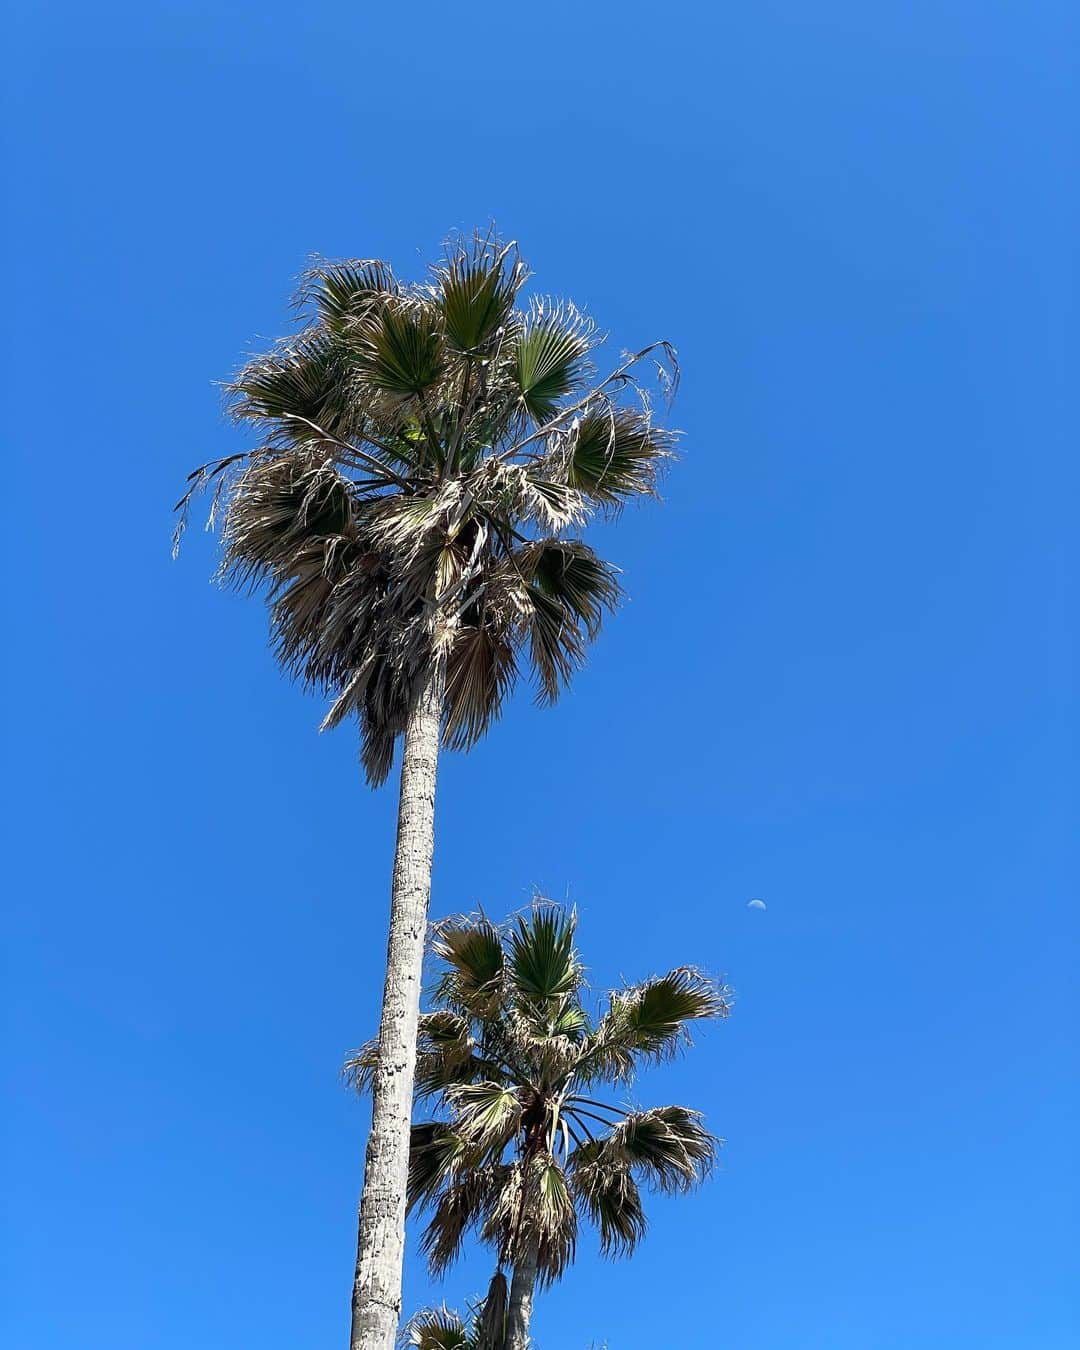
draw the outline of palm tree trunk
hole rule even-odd
[[[405,732],[392,889],[387,964],[379,1034],[379,1057],[374,1076],[372,1125],[367,1145],[352,1303],[351,1350],[393,1350],[400,1318],[407,1175],[419,1005],[433,853],[435,791],[444,677],[441,663],[435,662],[417,690]]]
[[[529,1246],[514,1269],[508,1312],[506,1350],[528,1350],[531,1318],[538,1263],[538,1248],[534,1240]]]

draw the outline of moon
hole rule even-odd
[[[764,911],[768,908],[767,907],[764,901],[759,898],[755,898],[748,901],[747,908]]]

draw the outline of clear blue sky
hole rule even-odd
[[[286,323],[286,296],[307,254],[385,256],[414,276],[448,230],[495,219],[522,244],[542,286],[575,297],[625,346],[669,336],[682,351],[684,455],[660,505],[634,511],[601,543],[623,568],[630,597],[569,697],[543,713],[522,696],[479,751],[444,761],[433,912],[518,906],[534,885],[577,901],[596,986],[693,960],[727,976],[740,995],[735,1015],[680,1064],[643,1082],[641,1099],[698,1103],[727,1143],[722,1170],[697,1198],[653,1203],[651,1236],[633,1263],[601,1264],[588,1237],[574,1272],[538,1305],[540,1350],[724,1346],[734,1350],[1065,1350],[1079,1333],[1068,1270],[1076,1247],[1075,922],[1068,826],[1077,804],[1069,658],[1077,479],[1065,361],[1075,302],[1075,21],[1066,0],[758,0],[740,5],[553,3],[540,7],[246,3],[14,3],[7,63],[8,327],[4,371],[7,657],[9,953],[5,989],[7,1346],[15,1350],[291,1350],[344,1344],[365,1111],[337,1086],[338,1063],[376,1024],[395,798],[362,787],[351,730],[317,738],[320,705],[284,683],[270,662],[261,606],[211,588],[212,542],[194,531],[179,563],[169,562],[170,507],[190,466],[241,444],[221,422],[213,381]],[[483,1286],[491,1265],[483,1254],[448,1280],[451,1301]],[[415,1252],[406,1275],[410,1306],[432,1297]]]

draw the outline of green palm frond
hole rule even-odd
[[[446,967],[438,987],[438,997],[452,1007],[480,1016],[493,1006],[504,967],[504,952],[498,929],[481,915],[475,921],[464,918],[448,919],[439,924],[434,931],[431,944],[432,952]]]
[[[574,945],[576,914],[553,905],[538,904],[526,915],[520,916],[509,938],[509,967],[512,986],[518,997],[529,1003],[542,1004],[579,988],[582,972]]]
[[[633,1075],[636,1059],[658,1062],[671,1058],[688,1040],[688,1022],[726,1017],[731,1010],[730,992],[693,967],[682,967],[611,995],[610,1008],[599,1021],[592,1038],[588,1061],[592,1071],[602,1077],[625,1078]]]
[[[352,429],[351,412],[347,395],[348,373],[347,354],[333,334],[315,331],[282,343],[265,354],[251,359],[225,389],[234,420],[269,425],[271,439],[288,444],[311,441],[311,427],[291,418],[304,418],[335,435],[348,436]]]
[[[501,248],[486,239],[480,239],[467,251],[459,247],[451,250],[442,263],[434,268],[439,306],[443,315],[447,340],[460,353],[471,354],[487,347],[510,322],[516,297],[526,273],[512,246]]]
[[[583,1037],[589,1031],[589,1018],[583,1008],[575,1001],[566,1000],[551,1021],[551,1034],[579,1045]]]
[[[605,407],[588,411],[568,437],[565,452],[556,451],[556,458],[564,457],[567,484],[597,502],[610,507],[619,506],[631,497],[655,494],[659,468],[674,452],[674,437],[670,432],[655,426],[647,415],[626,409]]]
[[[450,1084],[444,1091],[444,1097],[452,1111],[454,1132],[463,1140],[470,1151],[478,1155],[498,1152],[514,1137],[521,1125],[522,1104],[516,1088],[501,1082],[480,1081]]]
[[[665,1106],[629,1115],[615,1126],[607,1137],[600,1141],[594,1155],[597,1166],[626,1167],[640,1180],[665,1193],[683,1193],[699,1184],[712,1167],[719,1143],[704,1127],[700,1113],[681,1106]]]
[[[512,348],[511,368],[521,404],[533,421],[543,423],[553,417],[563,397],[583,384],[588,369],[586,359],[594,341],[594,325],[571,305],[553,305],[535,302]]]
[[[468,1053],[472,1043],[469,1019],[447,1010],[435,1010],[420,1014],[418,1029],[419,1045],[449,1056],[458,1057]]]
[[[586,648],[582,633],[561,604],[536,587],[530,586],[527,591],[529,610],[527,619],[530,659],[536,675],[537,699],[540,703],[550,704],[556,701],[564,686],[568,685],[574,673],[584,664]]]
[[[331,464],[311,458],[259,458],[242,473],[228,506],[224,530],[223,576],[235,585],[242,586],[288,574],[301,553],[326,540],[347,535],[354,520],[353,500],[349,485]]]
[[[600,559],[588,546],[576,540],[542,539],[525,544],[515,551],[504,573],[507,585],[515,610],[515,621],[527,637],[540,702],[553,703],[584,661],[588,642],[597,636],[604,612],[614,608],[621,593],[614,569]]]
[[[241,476],[229,503],[224,531],[223,577],[239,590],[268,581],[272,640],[277,658],[286,669],[315,686],[331,674],[321,658],[322,642],[334,601],[335,588],[356,566],[365,550],[357,526],[361,506],[349,485],[329,463],[294,457],[255,460]],[[351,616],[356,630],[366,621],[362,607]]]
[[[421,396],[436,384],[447,366],[440,317],[434,310],[418,304],[392,301],[382,306],[357,328],[356,364],[366,383],[380,392],[402,397]]]
[[[402,1330],[402,1344],[417,1350],[476,1350],[476,1343],[457,1313],[443,1305],[438,1308],[422,1310],[411,1319]]]
[[[599,631],[605,611],[611,612],[622,594],[615,569],[605,562],[588,546],[581,541],[551,539],[524,546],[518,555],[523,571],[531,577],[534,588],[561,606],[575,624],[580,626],[589,639],[594,639]]]
[[[311,306],[331,331],[340,331],[352,320],[360,319],[388,297],[397,294],[398,290],[390,264],[380,260],[352,259],[335,262],[317,258],[302,277],[294,303],[299,310]]]
[[[421,1014],[418,1035],[418,1044],[414,1088],[416,1099],[420,1100],[443,1091],[453,1084],[473,1080],[488,1067],[474,1053],[474,1045],[468,1020],[446,1009]]]
[[[414,1207],[428,1205],[435,1199],[441,1186],[456,1175],[459,1169],[466,1163],[468,1152],[465,1142],[448,1123],[441,1121],[426,1121],[411,1125],[407,1202],[410,1212]]]

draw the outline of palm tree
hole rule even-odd
[[[438,1114],[412,1126],[408,1205],[431,1212],[422,1242],[433,1274],[438,1276],[459,1256],[467,1234],[475,1231],[512,1275],[506,1350],[526,1348],[535,1287],[558,1280],[572,1261],[582,1220],[596,1226],[605,1255],[630,1254],[646,1231],[640,1185],[671,1193],[686,1192],[702,1180],[713,1160],[717,1142],[705,1129],[699,1112],[678,1104],[636,1110],[599,1095],[604,1086],[630,1086],[641,1065],[667,1060],[687,1043],[690,1022],[729,1014],[729,991],[686,966],[612,993],[601,1016],[587,1012],[583,969],[575,945],[576,915],[542,900],[529,913],[500,928],[482,916],[451,919],[437,926],[432,948],[441,965],[430,1008],[419,1020],[416,1098],[436,1100]],[[380,1057],[374,1040],[347,1059],[345,1074],[360,1091],[369,1089]]]
[[[246,364],[228,388],[233,416],[259,436],[257,446],[195,469],[179,507],[178,546],[193,493],[214,486],[211,522],[223,511],[223,581],[266,591],[275,653],[285,670],[333,698],[323,726],[358,718],[365,775],[372,786],[386,780],[399,737],[403,748],[379,1057],[360,1211],[352,1312],[351,1350],[392,1350],[400,1309],[410,1114],[421,972],[430,887],[436,774],[440,744],[468,749],[497,718],[522,669],[534,678],[539,702],[551,703],[578,667],[619,591],[614,569],[578,537],[588,519],[655,491],[657,471],[672,449],[673,435],[656,426],[636,371],[649,356],[669,393],[678,379],[673,350],[663,341],[626,356],[600,380],[590,359],[600,340],[592,323],[572,305],[539,299],[517,306],[527,271],[515,248],[487,235],[449,245],[424,284],[402,284],[384,261],[315,262],[297,292],[300,330]]]
[[[402,1344],[415,1350],[506,1350],[506,1319],[507,1285],[502,1272],[495,1273],[483,1302],[471,1308],[468,1322],[444,1305],[438,1308],[427,1308],[414,1315],[402,1330]]]
[[[404,1331],[404,1345],[419,1350],[480,1350],[483,1345],[475,1319],[468,1324],[454,1311],[444,1307],[427,1309],[411,1318]],[[497,1350],[502,1350],[503,1343],[497,1343]]]

